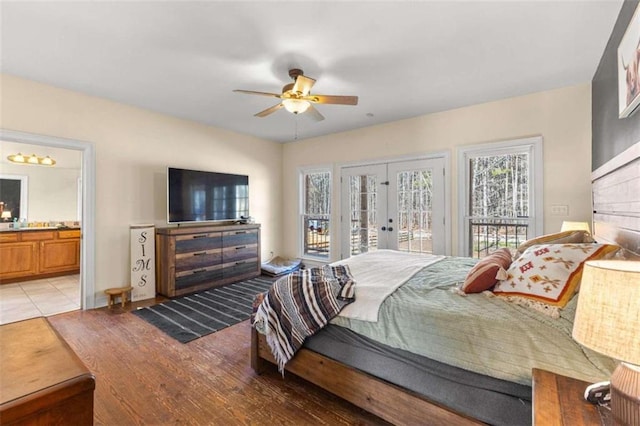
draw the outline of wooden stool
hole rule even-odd
[[[127,300],[127,293],[133,289],[132,285],[127,287],[115,288],[109,288],[104,291],[108,296],[108,304],[109,310],[115,302],[116,297],[121,297],[121,304],[124,309],[125,304]]]

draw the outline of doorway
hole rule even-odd
[[[91,309],[95,307],[95,197],[95,152],[92,144],[87,142],[8,130],[0,129],[0,142],[14,143],[66,149],[81,152],[81,166],[80,177],[82,184],[80,205],[78,209],[81,213],[79,222],[82,228],[82,234],[80,258],[80,273],[78,277],[80,284],[80,309]]]
[[[447,253],[445,170],[445,157],[436,157],[414,160],[393,161],[376,164],[343,167],[341,173],[341,216],[342,220],[341,237],[341,259],[377,249],[389,249],[415,253],[436,254],[443,254]]]

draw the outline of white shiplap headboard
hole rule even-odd
[[[640,141],[592,172],[593,211],[593,224],[594,236],[597,241],[617,244],[640,256]]]

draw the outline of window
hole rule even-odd
[[[481,258],[502,247],[514,248],[527,239],[538,235],[538,231],[542,229],[542,139],[537,137],[461,149],[459,157],[459,168],[464,173],[459,182],[459,192],[463,198],[460,203],[461,212],[460,255]]]
[[[313,257],[325,259],[329,259],[330,239],[331,190],[331,172],[327,169],[316,169],[314,170],[306,170],[301,173],[302,205],[301,219],[302,225],[302,253],[303,257]]]

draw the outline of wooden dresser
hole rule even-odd
[[[156,228],[156,248],[157,292],[168,297],[174,297],[258,276],[261,272],[260,251],[260,224],[248,224],[246,225],[216,225]]]
[[[93,398],[95,386],[95,378],[63,339],[56,332],[45,318],[36,318],[0,326],[0,425],[93,425]]]

